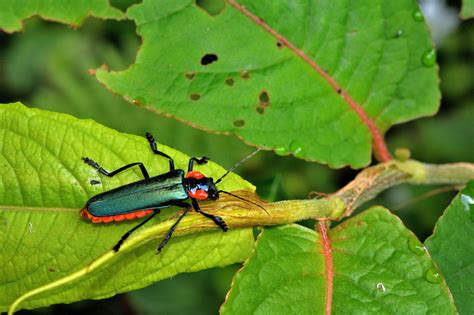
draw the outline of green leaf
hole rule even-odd
[[[355,168],[367,165],[370,160],[372,139],[378,151],[383,144],[382,136],[392,125],[435,113],[440,97],[435,54],[427,27],[415,1],[409,0],[398,1],[368,0],[353,2],[345,0],[301,1],[240,1],[245,8],[238,9],[229,0],[222,11],[213,16],[192,0],[168,1],[146,1],[130,8],[126,13],[136,23],[143,42],[135,63],[129,69],[119,72],[97,71],[97,78],[115,92],[155,112],[176,117],[200,128],[222,133],[234,133],[248,143],[274,149],[281,154],[293,153],[297,157],[327,163],[333,167],[351,166]],[[253,20],[244,14],[251,14],[263,20]]]
[[[146,138],[119,133],[98,124],[91,120],[80,120],[68,115],[27,108],[17,103],[0,106],[0,232],[0,266],[0,311],[5,311],[14,300],[26,292],[70,274],[86,266],[111,248],[125,232],[141,221],[103,224],[93,224],[79,216],[79,210],[89,198],[98,193],[142,178],[139,170],[132,170],[110,178],[104,177],[81,161],[81,157],[87,156],[99,162],[108,170],[114,170],[127,163],[141,161],[146,165],[151,176],[168,171],[168,161],[151,153]],[[77,281],[34,297],[21,304],[21,308],[35,308],[57,303],[68,303],[84,299],[98,299],[139,288],[183,272],[192,272],[217,266],[223,266],[242,261],[248,256],[253,244],[252,229],[241,229],[223,233],[219,231],[172,238],[169,244],[160,255],[155,255],[159,239],[128,251],[119,252],[109,264]],[[253,186],[236,175],[231,173],[222,184],[221,188],[230,191],[237,189],[255,190]],[[184,154],[158,144],[159,149],[173,157],[178,167],[187,167],[188,157]],[[198,168],[207,175],[217,177],[226,170],[211,162]],[[147,227],[157,223],[164,217],[177,214],[173,209],[164,209],[159,217]],[[98,185],[90,185],[91,180],[100,181]],[[136,233],[147,231],[145,226]]]
[[[433,234],[425,243],[430,253],[444,275],[452,293],[458,310],[460,314],[472,314],[474,307],[474,244],[472,240],[474,233],[474,181],[471,181],[459,194],[454,200],[437,223]]]
[[[462,2],[461,17],[464,19],[468,19],[474,17],[474,0],[463,0]]]
[[[19,31],[23,28],[22,21],[36,15],[44,19],[71,25],[71,26],[76,27],[80,25],[86,17],[93,16],[98,18],[119,20],[124,18],[124,13],[115,8],[111,7],[108,0],[92,1],[77,1],[61,0],[52,2],[45,0],[21,0],[17,1],[0,1],[0,29],[6,32],[11,33]]]
[[[333,263],[332,302],[330,306],[334,314],[362,313],[379,314],[425,314],[429,313],[454,314],[455,310],[447,285],[433,268],[433,263],[421,244],[410,231],[405,228],[398,218],[382,207],[374,207],[344,222],[330,231],[329,236]],[[236,276],[231,290],[221,310],[223,314],[324,314],[327,309],[326,300],[326,293],[328,282],[323,243],[320,235],[309,229],[296,225],[278,227],[265,229],[259,236],[254,254],[246,262],[244,267]],[[433,275],[439,276],[433,279]]]

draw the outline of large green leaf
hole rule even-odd
[[[115,92],[158,113],[174,116],[195,126],[213,131],[236,134],[247,142],[274,149],[281,154],[291,153],[305,159],[321,161],[335,167],[347,166],[360,167],[369,163],[373,137],[379,155],[383,146],[382,135],[391,125],[435,113],[440,99],[435,55],[427,28],[415,0],[392,1],[368,0],[354,2],[346,0],[300,1],[240,1],[244,8],[227,3],[219,13],[210,14],[192,0],[168,1],[145,1],[141,4],[127,10],[127,15],[136,21],[143,43],[135,63],[128,70],[119,72],[97,71],[97,78]],[[254,20],[245,14],[254,14]]]
[[[333,262],[332,277],[332,301],[330,305],[334,314],[455,314],[455,309],[447,285],[435,268],[428,254],[412,233],[403,226],[399,219],[382,207],[374,207],[346,221],[330,231],[329,235],[330,251],[324,250],[321,235],[301,226],[293,225],[265,229],[259,237],[255,251],[245,264],[244,268],[236,275],[232,288],[222,309],[222,314],[324,314],[328,307],[327,301],[328,273],[325,257],[331,257]]]
[[[121,134],[98,124],[91,120],[80,120],[68,115],[27,108],[18,103],[0,106],[0,230],[0,242],[2,246],[0,253],[0,310],[3,311],[21,294],[62,277],[82,268],[112,247],[125,232],[135,225],[137,221],[95,225],[79,217],[79,211],[88,198],[98,193],[141,178],[139,170],[129,171],[111,178],[105,178],[81,161],[81,157],[88,156],[100,162],[106,169],[113,170],[127,163],[141,161],[146,165],[151,175],[167,172],[168,161],[151,153],[147,142],[143,137]],[[182,272],[191,272],[217,266],[222,266],[241,261],[249,255],[253,242],[252,229],[243,229],[223,233],[219,231],[173,238],[160,256],[155,254],[159,240],[119,254],[105,267],[75,282],[27,300],[21,307],[34,308],[56,303],[66,303],[89,298],[98,299],[139,288]],[[222,188],[231,191],[237,189],[255,189],[252,185],[232,173],[222,184]],[[188,156],[159,144],[159,149],[174,157],[178,167],[186,167]],[[211,162],[207,165],[199,167],[205,174],[216,177],[226,170]],[[172,209],[163,211],[164,216],[175,213]],[[90,180],[96,180],[100,184],[92,185]]]
[[[45,0],[20,0],[14,1],[2,0],[0,3],[0,29],[6,32],[11,33],[22,29],[23,20],[33,16],[38,15],[45,19],[72,25],[76,27],[80,25],[85,18],[89,16],[93,16],[106,19],[124,19],[124,13],[115,8],[111,7],[108,0],[92,1],[83,1],[57,0],[53,2]]]
[[[474,232],[474,183],[472,180],[459,194],[454,200],[437,223],[433,234],[425,243],[428,249],[444,275],[452,293],[458,310],[460,314],[472,314],[474,311],[474,246],[473,238]]]

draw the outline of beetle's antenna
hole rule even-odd
[[[219,190],[218,193],[223,193],[232,196],[236,198],[250,203],[254,205],[255,205],[263,210],[269,215],[268,211],[262,206],[256,203],[249,200],[236,195],[229,192],[223,190]]]
[[[256,154],[262,149],[260,148],[259,148],[253,152],[246,157],[241,160],[238,162],[232,167],[222,176],[214,183],[217,184],[226,176],[241,164],[243,163],[252,157]]]

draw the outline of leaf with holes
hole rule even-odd
[[[283,313],[302,314],[330,314],[332,309],[334,314],[362,313],[385,314],[425,314],[429,313],[450,314],[456,313],[447,285],[433,266],[431,259],[422,245],[411,232],[404,227],[400,220],[384,208],[374,207],[342,223],[331,230],[326,238],[305,227],[294,225],[265,229],[258,238],[256,249],[252,256],[246,261],[243,269],[235,276],[232,287],[221,310],[223,314],[279,314]]]
[[[113,170],[131,162],[142,161],[153,175],[168,172],[168,161],[151,153],[148,143],[144,137],[122,134],[102,126],[91,120],[80,120],[68,115],[27,108],[17,103],[0,106],[0,238],[2,246],[0,253],[0,311],[5,311],[10,304],[23,293],[51,282],[84,267],[113,246],[125,232],[137,224],[137,220],[118,223],[100,224],[95,225],[79,216],[79,210],[92,195],[140,179],[142,174],[138,170],[126,172],[112,178],[105,178],[82,161],[80,157],[87,156],[100,162],[106,169]],[[241,261],[247,257],[253,245],[253,234],[251,229],[241,229],[223,233],[219,231],[172,238],[169,244],[160,255],[155,255],[159,240],[147,243],[118,255],[107,266],[73,283],[34,297],[22,304],[21,308],[35,308],[57,303],[68,303],[84,299],[99,299],[146,286],[161,279],[167,278],[182,272],[191,272]],[[237,189],[255,190],[253,186],[232,173],[222,183],[222,189],[230,191]],[[158,144],[159,149],[173,157],[178,167],[186,167],[189,158],[184,154]],[[221,176],[226,170],[211,162],[198,168],[208,175]],[[177,211],[164,209],[160,217],[168,215],[175,216]],[[191,214],[184,220],[198,216]],[[136,233],[142,233],[146,226]],[[161,222],[159,217],[154,223]]]
[[[23,28],[22,24],[24,20],[36,15],[48,20],[56,21],[76,27],[80,25],[86,17],[93,16],[98,18],[119,20],[124,18],[124,13],[115,8],[111,7],[108,0],[94,1],[90,2],[62,0],[54,2],[53,6],[51,1],[41,0],[22,0],[18,1],[0,1],[0,29],[6,32],[11,33],[19,31]]]
[[[459,194],[454,200],[437,223],[433,234],[425,243],[429,251],[445,276],[454,298],[457,307],[460,314],[471,314],[474,310],[474,301],[472,298],[474,295],[474,244],[472,240],[474,233],[474,181],[471,181]]]
[[[173,116],[194,126],[219,133],[234,133],[248,143],[273,149],[280,154],[292,154],[303,159],[320,161],[334,167],[351,166],[357,169],[369,163],[373,143],[375,153],[383,160],[390,158],[382,136],[393,125],[420,117],[434,114],[437,110],[440,97],[435,54],[428,30],[415,0],[390,1],[368,0],[353,2],[344,0],[302,1],[271,1],[229,0],[218,9],[205,4],[210,1],[146,1],[132,7],[126,13],[136,23],[143,42],[135,63],[126,71],[112,72],[102,69],[96,72],[98,80],[127,99],[163,115]]]

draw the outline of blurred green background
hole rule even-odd
[[[129,21],[116,22],[87,19],[85,24],[77,30],[61,25],[34,18],[27,21],[23,32],[9,35],[0,32],[0,103],[20,101],[29,106],[66,113],[82,118],[89,118],[122,132],[144,135],[146,131],[152,132],[158,141],[193,156],[206,155],[225,167],[229,167],[253,150],[235,137],[209,134],[173,120],[158,116],[128,103],[108,91],[86,72],[106,64],[112,70],[126,69],[133,61],[141,41],[135,32],[134,24]],[[392,128],[386,136],[391,152],[400,147],[409,148],[414,158],[425,162],[440,163],[463,161],[474,162],[474,108],[473,104],[474,76],[473,66],[474,26],[473,20],[457,21],[457,13],[461,4],[454,1],[444,8],[443,1],[433,1],[441,4],[440,18],[451,22],[447,27],[435,22],[430,25],[437,43],[443,99],[439,114],[433,118],[426,118]],[[234,273],[241,266],[230,266],[226,268],[180,275],[147,288],[101,301],[84,301],[67,305],[59,305],[32,311],[22,311],[18,314],[215,314],[228,291]],[[288,199],[306,198],[310,191],[334,192],[352,179],[358,172],[348,169],[332,170],[325,166],[296,159],[290,156],[280,157],[271,152],[262,152],[236,171],[257,186],[260,196],[270,201]],[[431,234],[434,224],[455,193],[453,187],[417,187],[402,185],[385,192],[370,204],[382,204],[393,211],[423,240]],[[120,1],[116,6],[126,8],[131,1]],[[310,226],[315,222],[303,222]],[[429,11],[424,11],[428,20]]]

